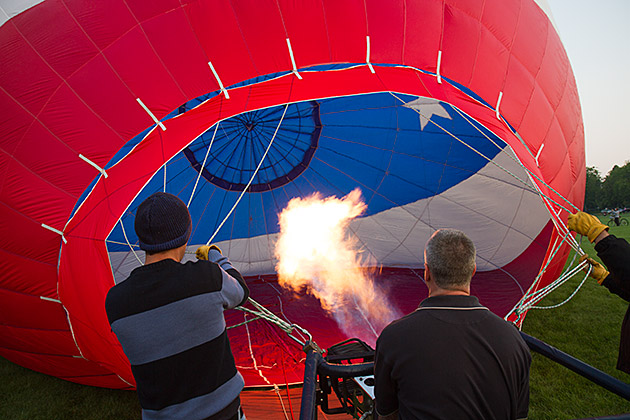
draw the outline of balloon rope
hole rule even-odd
[[[548,285],[538,291],[532,292],[539,282],[543,274],[567,238],[573,239],[569,231],[559,245],[555,242],[552,248],[554,250],[546,263],[528,290],[521,299],[504,318],[507,320],[512,313],[516,313],[517,318],[513,323],[518,323],[525,312],[530,309],[549,309],[556,308],[563,305],[573,298],[582,286],[592,270],[592,267],[589,268],[584,278],[569,297],[559,304],[543,307],[533,306],[539,301],[548,295],[575,275],[589,263],[582,261],[575,267],[569,268],[555,280]],[[581,248],[578,248],[574,255],[569,267],[573,265],[578,254],[584,254]]]
[[[216,134],[220,123],[218,122],[217,122],[211,141],[209,145],[202,164],[198,172],[198,176],[197,177],[190,197],[187,204],[187,208],[188,206],[189,208],[193,198],[199,181],[203,170],[205,167],[209,153],[215,139]]]
[[[559,247],[553,253],[549,261],[541,271],[528,291],[519,302],[506,317],[515,311],[518,317],[517,322],[528,309],[551,309],[559,307],[565,304],[573,298],[581,288],[593,267],[590,267],[586,275],[571,294],[562,302],[555,305],[541,307],[534,305],[572,277],[587,264],[584,261],[572,269],[568,269],[558,278],[544,288],[530,295],[530,293],[534,285],[538,283],[542,275],[553,258],[559,249]],[[574,255],[569,267],[573,266],[576,256],[585,254],[580,245],[572,235],[564,222],[559,216],[560,209],[557,215],[554,211],[550,211],[551,219],[555,226],[557,231],[564,235],[564,238],[575,251]],[[541,179],[532,171],[526,167],[522,162],[510,154],[506,155],[519,165],[530,175],[547,187],[574,209],[574,210],[581,210],[570,201]],[[469,117],[458,109],[454,108],[456,112],[465,119],[480,133],[496,146],[497,148],[502,149],[490,137],[470,121]],[[556,204],[561,209],[571,213],[571,211],[556,202],[537,188],[537,190],[549,210],[552,208],[550,201]]]
[[[231,209],[221,223],[217,228],[206,244],[209,245],[227,220],[235,209],[253,181],[257,174],[264,160],[267,155],[270,148],[273,143],[279,129],[282,123],[289,105],[290,104],[286,104],[282,116],[276,129],[257,167],[248,183],[241,193],[237,200]]]
[[[144,265],[142,261],[137,254],[132,245],[131,245],[126,233],[123,222],[122,223],[122,218],[120,218],[119,221],[120,224],[122,229],[123,235],[127,244],[137,260],[140,264],[140,265]]]

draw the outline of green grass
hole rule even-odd
[[[106,389],[80,385],[35,372],[12,363],[0,357],[0,419],[15,420],[97,420],[109,419],[124,420],[140,419],[140,407],[135,392]]]
[[[523,325],[525,332],[544,341],[625,382],[630,382],[630,376],[615,369],[621,323],[628,304],[589,278],[576,296],[565,305],[553,310],[530,310]],[[103,389],[74,384],[28,370],[0,358],[0,419],[27,420],[45,419],[50,420],[140,419],[140,409],[135,392]],[[620,414],[630,412],[630,403],[542,356],[534,353],[531,372],[530,419],[569,419]],[[562,301],[571,294],[584,276],[578,274],[542,301],[538,305],[552,305]],[[611,227],[611,233],[630,240],[630,227]],[[582,246],[590,256],[597,256],[591,244],[583,239]]]

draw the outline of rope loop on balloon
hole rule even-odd
[[[271,323],[277,326],[287,334],[292,339],[302,346],[308,341],[312,341],[312,335],[304,328],[296,324],[288,322],[282,319],[262,305],[251,298],[248,298],[248,302],[256,309],[252,309],[241,306],[234,308],[255,316],[243,322],[228,327],[225,329],[230,329],[245,325],[256,320],[261,319]],[[297,337],[294,335],[297,331],[303,337]]]

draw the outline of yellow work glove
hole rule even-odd
[[[200,246],[196,251],[196,257],[200,260],[208,260],[208,255],[210,250],[213,249],[217,250],[218,252],[222,254],[222,253],[221,249],[217,246],[213,244],[209,246],[207,245]]]
[[[597,237],[605,230],[610,229],[600,222],[598,218],[582,211],[568,216],[568,228],[572,231],[588,237],[590,242],[594,242]]]
[[[592,270],[589,276],[594,279],[601,285],[604,280],[609,274],[609,273],[600,263],[590,257],[586,254],[581,257],[579,261],[580,263],[585,260],[592,266]],[[584,270],[586,272],[588,271],[588,267],[585,267]]]

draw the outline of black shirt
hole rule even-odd
[[[630,244],[622,238],[618,238],[613,235],[609,235],[595,245],[595,249],[606,266],[610,273],[601,284],[612,292],[630,303]],[[622,322],[617,369],[630,374],[630,305]]]
[[[475,296],[437,296],[425,299],[416,311],[388,325],[381,334],[376,345],[375,379],[376,410],[381,416],[390,414],[399,409],[399,419],[515,419],[527,417],[529,398],[529,370],[531,362],[531,353],[516,328],[480,305]]]

